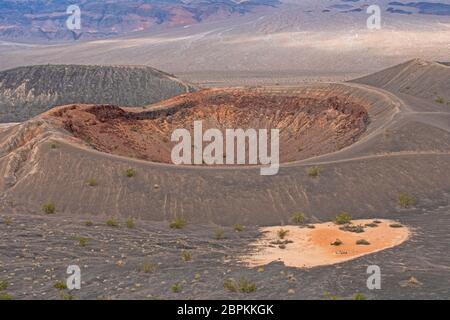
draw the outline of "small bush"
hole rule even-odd
[[[214,234],[215,239],[218,240],[224,239],[225,235],[224,237],[224,231],[220,229],[218,230],[216,230]]]
[[[339,300],[339,297],[336,295],[331,294],[329,291],[326,291],[323,296],[325,299],[332,300]]]
[[[289,232],[289,230],[288,230],[281,229],[277,231],[277,235],[280,239],[284,239]]]
[[[85,221],[84,224],[86,226],[93,226],[93,222],[91,221]]]
[[[365,227],[368,227],[373,228],[378,227],[378,224],[373,222],[371,223],[369,223],[365,224]]]
[[[131,218],[126,219],[125,223],[127,228],[132,229],[136,226],[135,225],[133,218],[129,217]]]
[[[192,253],[188,251],[184,250],[183,250],[181,254],[182,260],[186,262],[191,261],[192,259]]]
[[[12,224],[12,218],[10,217],[5,217],[3,221],[4,224],[9,226],[10,225]]]
[[[437,97],[435,100],[436,103],[443,104],[445,103],[445,101],[443,97]]]
[[[89,238],[80,236],[81,237],[77,237],[76,239],[78,242],[78,243],[81,247],[85,247],[88,243],[90,239]]]
[[[6,290],[8,286],[8,283],[4,280],[0,280],[0,291]]]
[[[75,296],[73,294],[66,292],[61,292],[60,294],[60,298],[63,300],[75,300]]]
[[[90,178],[86,180],[85,183],[89,186],[93,187],[98,185],[98,183],[96,179],[94,178]]]
[[[181,283],[177,282],[179,283],[174,283],[171,288],[172,292],[177,293],[181,292],[182,288],[182,287]]]
[[[155,271],[156,269],[156,264],[150,262],[146,262],[141,266],[140,270],[144,273],[151,273]]]
[[[307,174],[311,177],[316,177],[318,176],[320,172],[320,168],[317,166],[313,166],[315,167],[311,167],[307,169]]]
[[[297,213],[295,213],[291,218],[292,222],[296,224],[301,224],[305,222],[305,214],[301,212]]]
[[[337,215],[336,214],[335,220],[334,220],[336,224],[341,225],[350,223],[352,218],[351,217],[348,213],[344,212],[342,212]]]
[[[184,219],[180,218],[176,218],[169,223],[169,227],[173,229],[181,229],[186,225],[186,221]]]
[[[225,289],[231,292],[237,292],[237,291],[245,293],[249,293],[253,292],[257,290],[256,284],[244,278],[243,278],[238,281],[236,281],[233,279],[227,279],[225,280],[223,285]]]
[[[12,300],[12,299],[11,295],[5,292],[0,292],[0,299],[1,301]]]
[[[353,297],[354,300],[366,300],[366,298],[364,294],[360,293],[356,293]]]
[[[398,201],[400,206],[403,208],[408,208],[416,205],[417,201],[416,198],[410,195],[404,193],[400,193],[398,197]]]
[[[67,289],[67,287],[66,283],[62,282],[64,281],[59,281],[59,280],[55,282],[53,286],[55,288],[59,290],[63,290]]]
[[[398,223],[393,223],[395,224],[390,224],[390,227],[393,228],[401,228],[404,226]]]
[[[363,233],[364,231],[364,227],[361,225],[343,225],[345,226],[338,228],[341,230],[349,232],[359,233]],[[376,224],[375,226],[377,226]]]
[[[119,225],[117,221],[113,219],[110,219],[106,220],[106,225],[110,227],[118,227]]]
[[[361,240],[357,240],[356,243],[358,245],[370,245],[370,241],[369,243],[368,241],[364,239],[359,239]]]
[[[132,168],[130,168],[125,171],[126,176],[130,178],[135,176],[136,174],[135,170]]]
[[[51,149],[56,149],[57,148],[57,144],[55,143],[51,143],[50,146]]]
[[[233,227],[234,231],[237,232],[242,232],[244,228],[243,226],[239,224],[235,224]]]
[[[339,246],[343,244],[343,243],[340,239],[336,239],[335,241],[330,244],[330,245],[335,246]]]
[[[44,204],[43,203],[42,208],[43,212],[47,214],[54,214],[56,209],[55,204],[53,202],[49,202]]]

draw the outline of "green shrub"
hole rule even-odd
[[[233,279],[227,279],[225,280],[223,285],[225,289],[231,292],[237,292],[237,291],[245,293],[249,293],[253,292],[257,290],[256,284],[244,278],[241,279],[237,281]]]
[[[5,292],[0,292],[0,299],[1,301],[12,300],[12,299],[11,295]]]
[[[364,294],[360,293],[356,293],[353,297],[354,300],[366,300],[366,298]]]
[[[364,227],[361,225],[351,225],[347,224],[342,227],[338,228],[341,230],[349,232],[359,233],[363,233],[364,231]],[[375,226],[377,226],[376,223]]]
[[[399,205],[403,208],[408,208],[416,205],[417,203],[417,202],[416,198],[412,196],[405,193],[400,193],[398,197],[398,201]]]
[[[279,229],[277,232],[277,234],[280,239],[284,239],[289,232],[289,230]]]
[[[299,213],[295,213],[291,218],[292,222],[296,224],[301,224],[305,222],[305,214],[301,212],[297,212]]]
[[[436,103],[443,104],[445,103],[445,101],[443,97],[437,97],[435,100]]]
[[[86,226],[93,226],[93,222],[91,221],[85,221],[84,224]]]
[[[235,224],[233,227],[234,231],[237,232],[242,232],[244,228],[241,224]]]
[[[181,292],[182,288],[182,287],[181,283],[177,282],[179,283],[174,283],[171,288],[172,292],[177,293]]]
[[[51,214],[55,213],[56,208],[54,203],[52,202],[48,202],[44,204],[43,203],[42,208],[43,212],[47,214]]]
[[[96,179],[94,178],[88,178],[90,179],[86,179],[85,183],[89,186],[93,187],[98,185],[98,183]]]
[[[67,289],[67,287],[66,283],[62,282],[64,281],[59,281],[59,280],[55,282],[53,286],[55,288],[59,290],[63,290]]]
[[[186,262],[191,261],[192,259],[192,253],[188,251],[184,250],[183,250],[181,254],[182,260]]]
[[[12,218],[10,217],[5,217],[3,220],[3,222],[4,224],[9,226],[10,225],[12,224]]]
[[[323,296],[325,299],[332,300],[339,300],[339,297],[336,295],[331,294],[329,291],[326,291]]]
[[[129,217],[131,218],[126,219],[125,223],[127,228],[132,229],[136,226],[135,225],[133,218]]]
[[[156,264],[149,262],[144,262],[140,269],[143,273],[151,273],[155,271],[156,269]]]
[[[215,239],[218,240],[224,239],[224,231],[220,229],[218,230],[216,230],[214,234],[215,235]]]
[[[119,225],[117,221],[111,218],[111,219],[106,220],[106,225],[112,227],[118,227]]]
[[[346,224],[350,223],[352,218],[351,217],[348,213],[344,212],[342,212],[337,215],[336,216],[334,222],[339,225]]]
[[[4,280],[0,280],[0,291],[6,290],[8,286],[8,283]]]
[[[66,292],[61,292],[60,294],[60,298],[63,300],[75,300],[75,296],[73,294]]]
[[[130,168],[125,171],[126,176],[130,178],[135,176],[136,174],[135,170],[132,168]]]
[[[394,228],[401,228],[404,226],[398,223],[394,223],[389,225],[391,226],[389,227]]]
[[[320,167],[316,166],[312,167],[311,167],[307,169],[307,174],[311,177],[317,177],[319,174],[321,170]]]
[[[85,247],[88,243],[90,239],[89,238],[80,236],[81,237],[77,237],[76,239],[78,242],[78,243],[81,247]]]
[[[176,218],[169,223],[169,227],[173,229],[181,229],[186,225],[186,221],[184,219],[180,218]]]

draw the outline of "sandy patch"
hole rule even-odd
[[[304,268],[333,264],[342,262],[399,245],[408,239],[410,232],[406,226],[394,228],[389,225],[398,223],[391,220],[371,220],[353,220],[353,225],[360,225],[364,226],[364,232],[358,233],[340,230],[340,226],[331,222],[315,224],[313,229],[300,226],[278,226],[262,228],[263,236],[251,245],[254,249],[250,255],[244,257],[240,260],[250,266],[256,266],[265,265],[274,261],[282,261],[286,266]],[[280,229],[288,231],[282,240],[278,234]],[[365,245],[356,244],[357,241],[363,239],[369,242]],[[365,226],[365,225],[377,221],[376,227]],[[332,245],[338,238],[342,243],[338,245]]]

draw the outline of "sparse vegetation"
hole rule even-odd
[[[323,299],[334,300],[339,300],[339,297],[336,295],[331,294],[329,291],[326,291],[323,296],[325,298]]]
[[[343,226],[338,229],[349,232],[359,233],[363,233],[364,231],[364,227],[361,225],[353,225],[347,224]],[[377,226],[376,224],[375,226]]]
[[[296,224],[301,224],[305,222],[305,214],[301,212],[297,212],[299,213],[295,213],[291,218],[292,222]]]
[[[225,280],[223,285],[225,289],[231,292],[235,292],[250,293],[256,291],[257,288],[255,283],[244,278],[239,279],[241,280],[236,281],[230,278]]]
[[[402,228],[403,226],[403,225],[398,223],[397,223],[390,224],[390,227],[393,228]]]
[[[93,222],[88,220],[89,221],[85,221],[84,224],[86,226],[93,226]]]
[[[3,222],[4,224],[9,226],[10,225],[12,224],[12,218],[10,217],[5,217],[3,220]]]
[[[356,243],[358,245],[370,245],[370,241],[369,243],[368,241],[364,239],[359,239],[361,240],[357,240]]]
[[[52,202],[48,202],[42,205],[42,211],[47,214],[54,214],[56,210],[55,204]]]
[[[400,193],[398,197],[398,201],[399,205],[403,208],[407,208],[415,206],[417,203],[417,202],[416,198],[412,196],[405,193]]]
[[[90,179],[86,179],[85,182],[87,185],[93,187],[98,185],[98,183],[96,179],[94,178],[88,178]]]
[[[368,223],[363,226],[373,228],[378,227],[378,224],[373,222],[372,223]]]
[[[111,219],[106,220],[106,225],[110,227],[118,227],[119,225],[119,223],[115,220],[111,218]]]
[[[241,224],[235,224],[233,227],[234,231],[237,232],[242,232],[244,228]]]
[[[129,217],[131,218],[127,218],[125,222],[127,228],[132,229],[136,226],[135,225],[133,218]]]
[[[5,292],[0,292],[0,301],[12,300],[12,299],[11,295]]]
[[[84,247],[87,245],[90,239],[86,237],[80,236],[81,237],[77,237],[76,239],[79,245],[79,246]]]
[[[57,144],[53,142],[53,143],[50,144],[50,148],[52,149],[56,149],[57,148]]]
[[[353,297],[354,300],[366,300],[366,298],[364,294],[360,293],[356,293]]]
[[[135,176],[136,174],[135,170],[132,168],[128,168],[125,172],[126,176],[130,178]]]
[[[143,273],[151,273],[155,271],[156,269],[156,264],[149,262],[144,262],[140,269]]]
[[[67,289],[67,284],[62,281],[59,280],[55,282],[53,286],[54,288],[59,290],[63,290]]]
[[[75,296],[73,294],[66,292],[61,292],[60,294],[60,298],[63,300],[75,300]]]
[[[434,101],[437,103],[442,104],[446,103],[445,102],[445,99],[444,98],[439,96],[440,97],[436,97]]]
[[[169,223],[169,227],[173,229],[181,229],[186,226],[186,221],[184,219],[180,218],[177,217]]]
[[[340,239],[336,239],[335,241],[330,244],[330,245],[335,246],[339,246],[343,244],[343,243]]]
[[[312,167],[311,167],[307,169],[307,174],[311,177],[317,177],[319,174],[321,170],[320,167],[316,166]]]
[[[178,283],[174,283],[171,288],[172,292],[177,293],[181,292],[182,288],[182,287],[181,283],[177,282]]]
[[[0,280],[0,291],[3,291],[7,289],[8,285],[8,283],[4,280]]]
[[[219,240],[224,239],[225,235],[224,237],[224,231],[220,229],[219,229],[215,231],[214,236],[216,240]]]
[[[289,232],[289,230],[281,229],[280,228],[277,232],[277,236],[281,239],[284,239]]]
[[[184,262],[188,262],[192,260],[192,253],[188,251],[184,250],[183,250],[181,254],[182,259]]]
[[[350,215],[349,214],[345,212],[342,212],[337,215],[336,216],[334,222],[339,225],[347,224],[351,223],[351,219],[352,219]]]

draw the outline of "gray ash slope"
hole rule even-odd
[[[124,106],[143,106],[187,92],[195,91],[195,87],[178,80],[173,75],[145,66],[100,66],[78,65],[38,65],[21,67],[0,72],[0,122],[16,122],[26,120],[55,106],[74,103],[112,104]]]

